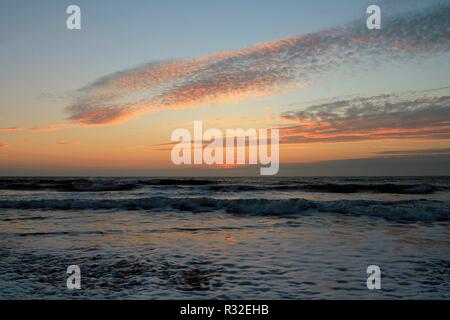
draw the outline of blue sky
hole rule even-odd
[[[281,5],[276,1],[84,1],[20,1],[2,1],[0,13],[1,40],[5,45],[0,54],[0,60],[8,63],[3,66],[8,75],[1,78],[20,82],[27,78],[35,81],[39,80],[61,89],[79,86],[98,76],[149,61],[201,56],[224,50],[236,50],[261,42],[273,40],[297,34],[313,32],[351,20],[363,13],[365,1],[351,0],[343,4],[337,1],[283,1]],[[78,4],[82,10],[82,30],[78,32],[69,31],[65,27],[65,8],[72,3]],[[43,71],[48,75],[44,80],[41,76]],[[63,72],[66,76],[64,80],[60,76]]]

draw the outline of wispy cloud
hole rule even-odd
[[[9,147],[9,144],[3,143],[0,142],[0,149]]]
[[[0,128],[0,132],[15,132],[22,131],[25,129],[18,127],[7,127],[5,128]]]
[[[75,140],[66,141],[64,140],[62,141],[58,141],[57,144],[62,145],[69,145],[80,144],[80,142]]]
[[[170,61],[143,65],[133,69],[115,73],[102,78],[79,90],[79,96],[68,109],[70,114],[69,119],[74,123],[82,125],[101,125],[119,123],[147,112],[167,109],[186,108],[208,104],[229,103],[245,98],[275,94],[295,87],[307,85],[313,77],[329,70],[337,65],[360,62],[362,58],[375,55],[397,59],[409,58],[421,54],[436,53],[450,48],[450,3],[433,4],[427,8],[392,17],[386,17],[383,21],[383,30],[368,31],[363,21],[345,26],[333,28],[319,32],[256,45],[243,50],[223,52],[201,58]]]
[[[397,95],[384,95],[369,97],[356,97],[349,99],[331,101],[312,105],[302,110],[283,113],[281,118],[292,124],[282,129],[282,141],[286,143],[333,142],[353,141],[357,140],[418,138],[423,139],[450,139],[450,95],[440,96],[432,96],[417,92],[413,94]]]
[[[415,155],[413,156],[422,155],[450,155],[450,148],[435,148],[433,149],[429,149],[407,150],[392,150],[377,152],[378,155],[395,156],[410,156]]]
[[[77,127],[81,126],[80,125],[73,123],[61,123],[63,124],[58,124],[43,126],[37,126],[29,128],[19,127],[14,127],[0,128],[0,132],[52,132]]]
[[[24,129],[25,131],[32,132],[52,132],[61,130],[66,129],[77,127],[77,125],[69,123],[65,123],[61,124],[57,124],[45,126],[34,127],[26,129]]]

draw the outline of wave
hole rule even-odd
[[[340,193],[348,193],[371,192],[378,193],[401,194],[430,194],[439,191],[447,189],[445,187],[428,184],[395,184],[391,183],[379,184],[336,184],[329,183],[325,184],[312,184],[301,186],[302,190],[307,191],[317,192]]]
[[[120,191],[130,191],[146,187],[146,186],[171,188],[186,187],[198,188],[202,191],[218,192],[222,193],[231,192],[274,191],[295,191],[329,193],[373,193],[396,194],[418,194],[422,195],[431,194],[440,191],[450,191],[449,184],[429,183],[382,183],[378,182],[360,183],[326,182],[294,180],[287,181],[247,179],[243,178],[241,180],[229,179],[172,178],[57,178],[51,179],[29,178],[2,178],[0,182],[0,190],[29,191],[43,191],[47,190],[61,192],[97,192]]]
[[[275,185],[213,185],[208,187],[208,190],[215,192],[265,191],[296,191],[330,193],[374,193],[399,194],[431,194],[440,191],[448,190],[450,188],[446,187],[428,184],[395,184],[391,183],[379,184],[342,184],[327,183],[323,184],[297,184]]]
[[[217,181],[201,179],[150,179],[146,180],[138,179],[97,178],[85,179],[81,178],[69,179],[65,178],[57,179],[17,178],[10,178],[8,179],[0,179],[0,190],[29,191],[44,191],[46,190],[62,192],[93,192],[116,191],[129,191],[141,188],[147,185],[150,186],[198,186],[217,183]]]
[[[181,186],[185,185],[187,186],[191,186],[206,185],[218,183],[219,182],[214,180],[200,179],[150,179],[152,180],[140,181],[140,183],[147,185],[156,185],[171,186],[169,185]]]
[[[139,185],[133,182],[129,182],[125,180],[107,179],[13,179],[2,179],[0,182],[0,190],[29,191],[43,191],[48,190],[48,191],[71,192],[89,192],[112,191],[128,191],[133,190],[139,187]]]
[[[56,199],[34,200],[0,200],[0,209],[43,210],[100,210],[104,209],[127,210],[143,210],[158,211],[170,209],[182,211],[201,212],[221,211],[229,213],[255,215],[308,215],[318,213],[330,213],[357,216],[369,216],[385,218],[389,220],[410,221],[450,221],[450,201],[416,200],[392,201],[359,200],[315,201],[303,199],[287,199],[279,200],[257,199],[236,199],[190,198],[151,197],[136,199],[74,199],[66,200]]]

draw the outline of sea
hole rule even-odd
[[[161,178],[139,177],[122,178],[24,177],[2,177],[0,181],[0,299],[362,299],[450,299],[450,177],[285,177]],[[68,266],[79,266],[80,290],[67,287],[69,277]],[[379,270],[379,289],[367,285],[372,279],[368,266],[377,266]]]

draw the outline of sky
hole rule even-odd
[[[178,128],[192,129],[195,120],[202,120],[206,128],[278,128],[280,132],[280,175],[450,175],[450,1],[440,0],[417,1],[413,0],[379,1],[354,0],[290,1],[49,1],[0,0],[0,175],[112,175],[228,175],[255,174],[251,167],[232,168],[193,166],[173,166],[170,157],[172,131]],[[381,30],[368,30],[366,9],[372,3],[381,7]],[[81,9],[81,30],[68,30],[66,7],[76,3]]]

